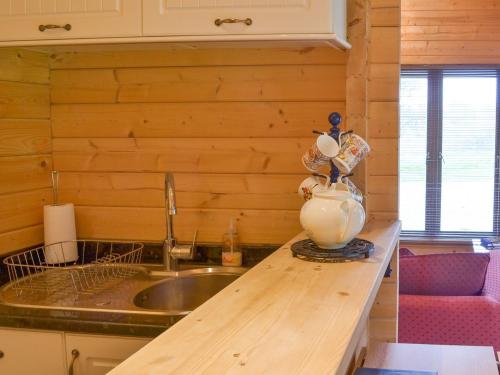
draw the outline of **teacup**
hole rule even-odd
[[[350,130],[345,132],[340,132],[339,137],[339,141],[340,147],[344,144],[353,132],[354,131]]]
[[[327,134],[328,133],[324,133],[319,136],[314,144],[306,151],[302,157],[302,163],[308,170],[312,172],[316,172],[323,166],[329,164],[330,160],[334,157],[339,153],[340,147],[336,140],[332,137]]]
[[[357,135],[352,133],[347,135],[342,143],[342,146],[338,154],[333,160],[333,162],[341,172],[345,174],[349,174],[352,170],[359,162],[363,160],[370,151],[370,147],[364,139]]]
[[[312,198],[313,193],[324,191],[328,189],[329,183],[329,178],[325,176],[326,177],[315,176],[311,176],[302,181],[300,185],[298,190],[298,194],[306,200],[306,201]]]
[[[336,183],[335,185],[335,189],[337,190],[346,191],[350,192],[353,198],[354,199],[360,203],[362,203],[363,199],[363,194],[360,189],[356,187],[354,183],[346,177],[345,176],[340,178],[340,182]]]

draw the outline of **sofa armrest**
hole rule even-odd
[[[452,253],[448,254],[438,254],[400,257],[400,294],[420,295],[453,296],[480,295],[484,282],[489,259],[489,254],[461,253]]]
[[[413,256],[416,254],[410,249],[405,247],[401,247],[400,249],[399,247],[399,255],[400,257],[405,256]]]
[[[494,250],[490,252],[490,261],[488,265],[484,287],[482,293],[483,295],[488,296],[500,302],[500,250]]]

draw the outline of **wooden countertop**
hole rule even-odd
[[[373,257],[363,261],[347,263],[317,263],[302,261],[291,256],[290,247],[295,241],[305,238],[305,234],[300,234],[204,304],[113,370],[110,375],[171,374],[290,374],[342,374],[346,371],[398,239],[400,228],[399,222],[371,222],[366,225],[364,231],[358,236],[376,243]]]

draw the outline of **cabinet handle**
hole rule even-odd
[[[38,29],[39,29],[40,32],[44,32],[45,30],[54,29],[63,29],[67,31],[70,31],[72,28],[73,27],[69,24],[61,25],[47,24],[45,25],[39,25]]]
[[[223,19],[217,18],[214,22],[216,26],[220,26],[225,23],[231,24],[236,23],[243,23],[248,26],[252,25],[253,21],[251,18],[242,19],[230,18]]]
[[[4,357],[5,356],[4,352],[0,350],[0,359]]]
[[[78,350],[77,349],[73,349],[71,352],[72,358],[69,368],[68,373],[68,375],[74,375],[74,364],[76,360],[79,356],[80,354]]]

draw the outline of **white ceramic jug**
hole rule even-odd
[[[308,237],[312,239],[320,248],[327,249],[335,249],[342,248],[358,234],[363,228],[365,221],[365,212],[361,204],[354,200],[349,192],[343,191],[328,190],[314,193],[313,198],[305,203],[301,209],[300,218],[300,222]]]

